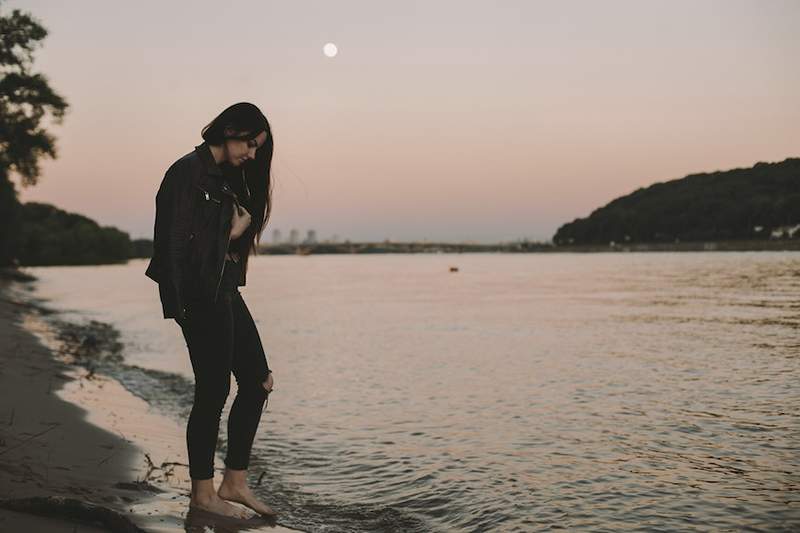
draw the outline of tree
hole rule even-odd
[[[683,178],[655,184],[614,200],[587,216],[560,226],[553,239],[557,245],[582,244],[606,244],[611,241],[641,243],[686,241],[719,241],[769,238],[772,229],[800,224],[800,158],[789,158],[777,163],[758,163],[752,167],[690,175]]]
[[[20,207],[15,186],[11,179],[12,175],[18,175],[22,188],[37,184],[40,170],[39,163],[42,157],[56,158],[57,154],[54,137],[42,125],[48,118],[52,123],[60,124],[68,107],[67,102],[51,88],[45,75],[32,72],[33,52],[47,35],[47,30],[29,14],[16,9],[9,15],[0,15],[0,265],[13,264],[17,256],[17,243],[16,233],[20,214]]]

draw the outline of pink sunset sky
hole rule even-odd
[[[33,71],[43,72],[71,105],[63,124],[51,129],[58,139],[59,159],[45,161],[39,185],[21,191],[21,200],[47,202],[129,232],[132,238],[152,237],[156,191],[168,165],[200,143],[200,129],[228,104],[247,100],[260,106],[271,122],[275,138],[273,215],[262,242],[270,242],[273,230],[315,230],[320,241],[337,234],[341,240],[434,240],[491,242],[516,239],[549,240],[559,226],[637,188],[692,173],[727,169],[800,156],[800,1],[441,1],[302,1],[202,2],[4,1],[3,11],[19,8],[34,15],[51,33],[37,53]],[[339,47],[336,58],[325,57],[322,46],[331,41]]]

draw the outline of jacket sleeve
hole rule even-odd
[[[161,267],[159,278],[159,291],[162,304],[164,318],[174,318],[180,321],[184,318],[184,297],[182,293],[183,275],[187,257],[190,228],[190,177],[188,172],[177,163],[169,168],[156,195],[156,216],[154,238],[154,253],[159,255]]]

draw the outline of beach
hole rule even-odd
[[[4,391],[0,408],[0,531],[193,531],[215,526],[187,515],[190,485],[186,461],[184,428],[173,420],[153,411],[144,400],[132,394],[114,379],[92,371],[91,366],[77,360],[85,355],[48,340],[49,333],[40,317],[50,310],[25,298],[26,286],[34,282],[6,278],[0,279],[0,387]],[[260,518],[254,518],[251,530],[292,531]],[[224,468],[218,456],[216,468]],[[217,531],[227,530],[217,524]]]

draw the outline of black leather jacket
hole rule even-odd
[[[167,171],[156,196],[156,212],[154,228],[153,254],[145,274],[158,283],[164,318],[173,318],[180,322],[189,303],[200,300],[216,302],[230,239],[231,224],[236,194],[213,158],[208,144],[204,143],[172,164]],[[238,285],[245,286],[248,254],[241,255],[242,272]],[[242,239],[253,238],[249,229],[242,235]]]

